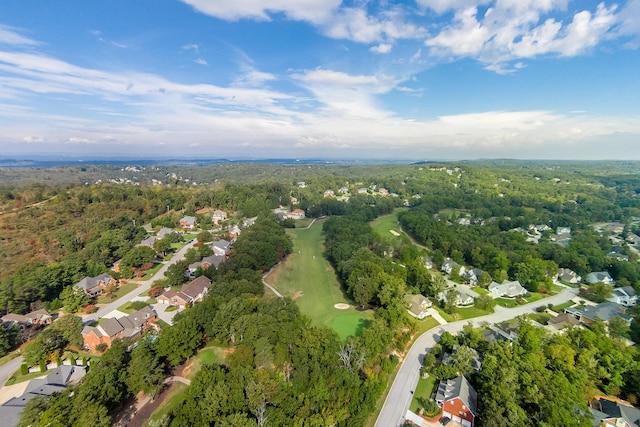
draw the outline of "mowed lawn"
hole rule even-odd
[[[396,209],[392,214],[386,215],[381,216],[370,222],[370,224],[374,231],[383,238],[391,238],[398,237],[404,239],[409,239],[402,233],[398,224],[397,213],[402,209]]]
[[[290,297],[296,301],[302,313],[309,317],[315,325],[332,328],[343,338],[359,335],[368,320],[373,318],[373,313],[369,311],[360,312],[353,308],[353,304],[342,291],[333,268],[323,255],[322,221],[318,221],[308,229],[287,229],[294,243],[292,254],[267,277],[266,281],[277,289],[284,295]],[[344,303],[351,304],[352,308],[341,310],[333,306],[338,303]]]

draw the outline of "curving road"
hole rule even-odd
[[[404,417],[408,409],[419,378],[423,357],[436,343],[440,335],[445,331],[454,334],[462,330],[463,326],[471,321],[475,327],[480,326],[486,322],[497,323],[505,321],[527,313],[535,312],[535,308],[551,304],[556,305],[566,302],[578,295],[578,289],[565,288],[561,293],[532,303],[510,309],[502,309],[492,314],[472,319],[449,323],[427,331],[417,338],[407,354],[391,387],[375,425],[377,427],[388,427],[403,426]]]

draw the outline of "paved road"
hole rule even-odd
[[[0,388],[2,388],[13,372],[14,372],[21,366],[23,359],[22,355],[15,358],[0,366]]]
[[[197,240],[195,238],[193,241],[187,244],[176,253],[174,255],[171,260],[165,263],[151,278],[144,282],[134,290],[101,308],[96,312],[87,316],[83,317],[83,323],[86,324],[90,323],[106,315],[126,303],[133,300],[138,295],[149,290],[153,282],[163,278],[165,272],[170,266],[183,259],[188,249],[192,248],[195,244]]]
[[[561,293],[529,304],[510,309],[501,310],[486,316],[446,324],[427,331],[417,338],[408,353],[394,381],[376,422],[375,427],[389,427],[402,426],[406,412],[409,406],[419,378],[423,357],[436,344],[436,340],[444,330],[453,334],[462,330],[463,326],[470,321],[476,326],[481,326],[484,322],[497,323],[511,319],[523,314],[534,312],[537,307],[549,304],[557,305],[574,298],[578,293],[578,289],[565,288]]]

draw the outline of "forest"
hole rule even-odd
[[[153,172],[163,185],[123,183],[6,184],[0,191],[0,260],[0,307],[3,312],[24,313],[41,306],[53,311],[73,305],[69,290],[79,279],[109,271],[115,261],[122,260],[127,268],[163,258],[170,244],[142,250],[135,245],[148,235],[144,226],[177,228],[178,218],[193,214],[204,231],[212,227],[210,211],[220,208],[233,214],[233,222],[257,216],[256,223],[239,236],[226,263],[197,272],[208,276],[214,283],[206,300],[176,315],[173,326],[139,340],[134,350],[127,341],[110,346],[72,393],[34,399],[23,413],[21,425],[110,425],[125,403],[139,392],[155,395],[169,371],[194,355],[201,348],[212,343],[231,350],[226,362],[206,365],[195,375],[180,404],[164,417],[161,425],[239,425],[362,426],[374,414],[396,364],[420,326],[407,313],[403,297],[412,292],[434,297],[444,288],[440,276],[424,266],[428,257],[437,268],[447,259],[485,270],[492,280],[517,279],[531,292],[548,292],[550,273],[563,266],[583,276],[594,271],[608,271],[620,286],[640,287],[638,254],[595,230],[591,224],[616,221],[624,224],[624,234],[639,232],[640,208],[638,181],[632,164],[506,163],[477,162],[452,164],[435,163],[375,166],[336,166],[228,165],[176,170],[176,178],[167,179],[166,170]],[[461,344],[482,350],[486,363],[471,379],[480,393],[481,426],[501,426],[508,415],[515,425],[561,425],[595,393],[606,393],[635,401],[639,359],[634,347],[626,347],[620,338],[640,338],[640,326],[635,319],[622,337],[611,337],[603,325],[568,332],[565,336],[547,336],[522,322],[522,338],[515,347],[483,343],[472,330],[455,338]],[[359,336],[341,340],[334,331],[313,326],[293,301],[265,296],[261,276],[295,249],[271,210],[295,204],[309,217],[329,216],[323,227],[326,257],[332,264],[346,294],[358,307],[375,309],[375,315]],[[424,249],[397,237],[376,235],[369,223],[379,216],[397,212],[401,228]],[[16,331],[0,327],[0,352],[7,353],[19,344]],[[538,243],[530,243],[521,231],[532,224],[549,226]],[[54,337],[64,347],[78,340],[49,326],[39,336]],[[557,227],[571,227],[571,242],[562,246],[550,239]],[[165,281],[180,280],[186,261],[181,261]],[[88,168],[93,174],[113,174],[115,169]],[[553,408],[544,403],[557,398],[563,404]],[[190,253],[198,259],[208,254],[201,249]],[[130,277],[133,271],[125,269],[119,277]]]

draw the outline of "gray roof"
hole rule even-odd
[[[212,256],[205,257],[202,259],[201,264],[207,263],[213,265],[217,268],[219,267],[221,263],[225,261],[225,256],[221,255],[210,255]]]
[[[215,247],[225,251],[229,250],[231,244],[230,242],[223,239],[217,241],[215,241],[210,245],[213,247]]]
[[[640,425],[640,409],[613,400],[609,400],[604,398],[600,398],[592,403],[593,408],[592,412],[598,421],[610,418],[623,418],[629,425],[636,426]]]
[[[624,312],[624,307],[614,302],[607,302],[592,306],[590,305],[582,307],[572,307],[565,309],[565,312],[585,318],[593,321],[600,319],[606,322],[615,317],[620,317],[627,321],[631,321],[631,316]]]
[[[462,376],[449,380],[442,380],[439,385],[436,394],[436,401],[440,403],[457,398],[461,399],[464,403],[475,416],[477,413],[477,393],[469,383],[464,376]]]
[[[501,284],[494,282],[491,283],[488,288],[489,291],[500,296],[514,297],[526,294],[526,289],[517,281],[505,281]]]
[[[602,272],[594,272],[587,274],[586,279],[588,283],[592,284],[605,281],[612,281],[612,279],[609,273],[605,271],[600,271]]]
[[[169,234],[170,234],[176,231],[172,229],[167,227],[162,227],[157,233],[157,237],[159,238],[163,238]]]
[[[154,244],[156,240],[158,240],[159,239],[155,236],[151,236],[145,239],[140,242],[139,246],[144,246],[153,247]]]
[[[87,291],[99,285],[100,281],[102,281],[106,284],[113,280],[113,277],[106,273],[103,273],[95,277],[86,277],[79,282],[74,286],[76,286]]]
[[[194,298],[203,292],[205,288],[209,288],[211,284],[211,280],[204,276],[200,276],[191,282],[183,286],[181,292],[190,297]]]
[[[124,329],[123,325],[115,318],[110,318],[105,321],[96,327],[103,335],[107,336],[112,337],[116,335]]]

